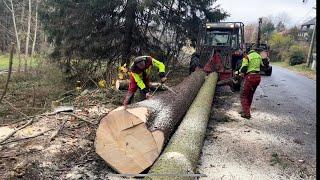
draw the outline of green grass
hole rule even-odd
[[[311,79],[316,79],[316,71],[311,69],[308,67],[307,67],[306,63],[301,64],[299,65],[291,66],[287,63],[289,62],[279,61],[281,62],[273,62],[270,64],[275,65],[285,68],[286,68],[294,72],[296,72],[307,77]]]
[[[0,55],[0,70],[5,70],[9,68],[9,54],[4,54],[6,55]],[[31,62],[31,66],[34,67],[39,63],[37,63],[38,59],[39,58],[27,58],[28,63],[28,67],[30,64],[30,60],[32,60]],[[17,56],[14,56],[13,61],[13,69],[16,69],[17,68],[19,63],[18,58]],[[24,59],[21,54],[21,66],[23,69],[24,65]]]

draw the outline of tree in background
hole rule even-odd
[[[286,30],[285,24],[281,21],[279,21],[275,28],[277,32],[282,32]]]
[[[270,59],[272,59],[274,61],[282,61],[288,58],[288,50],[292,44],[293,42],[292,38],[288,35],[283,35],[277,32],[275,32],[271,35],[269,43],[271,51],[270,56],[271,56]]]
[[[245,28],[244,33],[245,42],[254,42],[256,41],[257,33],[257,26],[253,24],[248,24],[250,25],[245,25],[244,30]]]
[[[300,30],[297,26],[295,26],[293,27],[288,30],[288,34],[292,37],[294,41],[298,41],[299,40],[299,36]]]
[[[262,42],[268,42],[269,38],[271,34],[275,29],[275,27],[272,21],[268,18],[264,17],[265,18],[262,18],[261,34],[262,35],[261,38]]]
[[[19,61],[19,65],[18,70],[19,72],[21,65],[21,61],[20,54],[24,53],[25,57],[29,57],[29,49],[32,48],[32,53],[39,52],[40,42],[40,38],[36,36],[32,37],[32,33],[39,32],[39,27],[35,25],[37,21],[37,5],[36,0],[1,0],[0,3],[0,50],[4,52],[4,53],[8,53],[8,49],[11,42],[16,42],[16,53],[18,57]],[[27,66],[27,62],[25,60],[25,70]],[[35,27],[32,29],[31,31],[31,27]],[[30,46],[32,41],[32,47]],[[26,46],[22,46],[23,43]]]
[[[289,15],[285,12],[281,12],[274,16],[271,16],[270,18],[273,23],[277,25],[280,24],[280,26],[287,27],[288,27],[288,26],[291,21],[291,19]]]
[[[3,53],[8,53],[9,51],[10,42],[12,42],[15,36],[15,34],[13,30],[12,29],[13,25],[11,15],[11,13],[6,6],[5,7],[4,1],[0,1],[0,51]]]
[[[219,21],[228,15],[217,7],[212,8],[216,0],[158,0],[160,1],[146,0],[141,1],[135,0],[130,1],[120,0],[93,0],[89,1],[85,0],[43,0],[39,7],[40,11],[39,16],[49,40],[53,47],[52,57],[58,60],[71,64],[71,59],[79,61],[88,60],[90,63],[86,67],[89,71],[93,71],[105,64],[109,66],[117,64],[129,64],[131,56],[153,53],[162,54],[174,63],[174,59],[178,56],[181,49],[188,38],[194,43],[196,39],[199,25],[202,20],[207,19],[211,21]]]

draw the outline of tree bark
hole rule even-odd
[[[12,44],[11,47],[10,52],[9,63],[9,67],[7,79],[4,91],[3,92],[0,99],[0,105],[2,101],[2,100],[4,97],[8,89],[8,87],[10,80],[12,72],[13,56],[14,48],[14,44]]]
[[[10,0],[11,10],[8,6],[8,8],[11,12],[12,13],[12,17],[15,33],[17,45],[17,52],[19,61],[18,68],[18,72],[20,72],[21,65],[20,50],[21,50],[20,48],[20,44],[19,35],[17,29],[17,27],[15,19],[15,13],[12,0]]]
[[[33,57],[35,50],[36,41],[37,37],[38,21],[38,9],[39,1],[37,0],[36,3],[36,7],[35,14],[36,12],[35,17],[35,25],[34,32],[33,43],[31,52],[31,56]]]
[[[129,106],[127,109],[119,108],[111,112],[102,119],[96,133],[95,146],[96,151],[106,162],[111,167],[119,173],[140,173],[152,165],[153,163],[160,154],[162,149],[169,139],[179,124],[181,120],[196,96],[205,79],[205,73],[202,71],[198,71],[193,73],[172,89],[178,94],[167,91],[150,99],[139,102]]]
[[[126,13],[125,17],[126,17],[124,28],[125,27],[124,41],[123,45],[122,60],[122,65],[126,63],[127,64],[129,64],[130,60],[129,58],[130,58],[132,44],[133,38],[133,33],[135,26],[136,15],[137,5],[137,0],[129,0],[131,1],[127,1]]]
[[[28,14],[28,23],[27,34],[26,39],[25,54],[25,61],[24,68],[26,74],[27,71],[27,64],[29,52],[29,41],[30,37],[31,25],[31,15],[32,11],[31,0],[29,0],[28,7],[29,7]]]
[[[116,90],[128,90],[128,88],[130,81],[129,79],[124,79],[126,80],[116,80],[115,85]],[[155,82],[151,82],[150,85],[151,85],[150,89],[153,91],[159,86],[158,90],[163,91],[168,89],[160,84],[162,83]]]
[[[212,73],[208,75],[206,80],[182,121],[180,125],[169,142],[164,151],[151,168],[148,174],[194,174],[196,170],[197,163],[200,157],[201,150],[202,148],[208,121],[210,116],[211,108],[216,86],[217,80],[218,78],[217,73]],[[180,177],[172,177],[172,179],[194,179],[194,177]],[[168,177],[149,177],[146,179],[168,179]]]

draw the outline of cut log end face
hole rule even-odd
[[[111,111],[107,116],[102,119],[97,131],[95,143],[96,152],[115,170],[120,173],[140,173],[148,167],[150,167],[159,155],[160,154],[159,147],[162,148],[163,140],[163,134],[161,131],[155,132],[150,132],[145,124],[148,113],[147,108],[134,108],[134,109]]]
[[[127,89],[130,82],[130,80],[126,79],[124,80],[116,80],[115,85],[116,90],[118,90]]]

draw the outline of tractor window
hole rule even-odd
[[[238,43],[237,36],[235,33],[233,36],[232,34],[231,47],[235,49],[238,48]]]
[[[230,35],[225,33],[219,33],[211,32],[207,32],[206,40],[205,44],[207,45],[216,46],[224,45],[228,45],[230,41]]]

